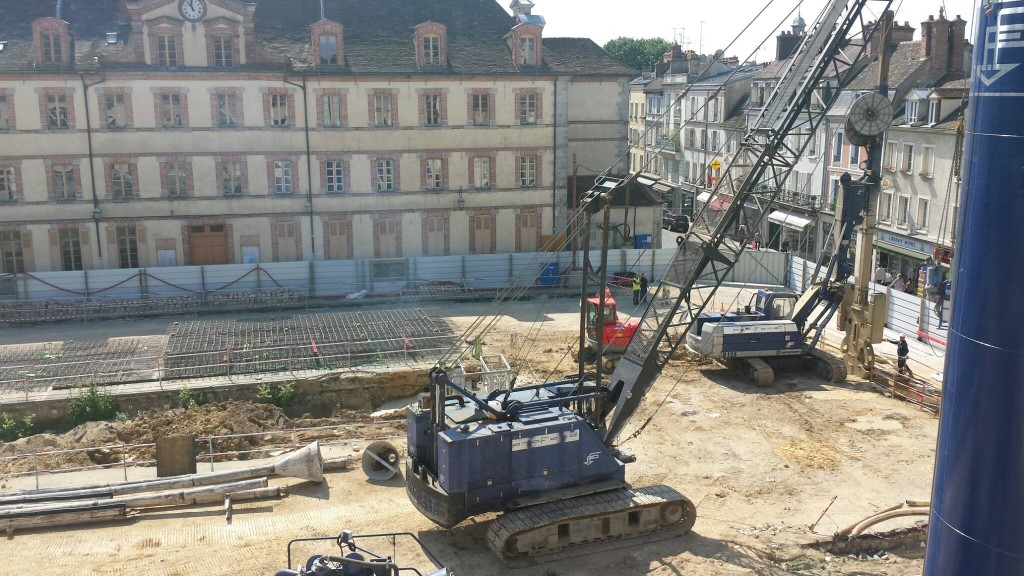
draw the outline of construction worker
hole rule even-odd
[[[632,288],[633,302],[634,306],[639,305],[640,301],[641,287],[641,280],[639,276],[632,276]]]
[[[646,302],[647,300],[648,293],[649,287],[649,283],[645,272],[641,274],[640,283],[640,302]]]
[[[897,345],[898,367],[899,374],[909,374],[912,378],[914,375],[912,371],[907,364],[909,353],[909,347],[906,341],[905,336],[901,334],[898,340],[893,340],[887,339],[887,342]]]

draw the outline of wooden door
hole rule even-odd
[[[206,225],[190,225],[189,230],[189,238],[190,260],[192,265],[212,265],[229,263],[228,256],[228,240],[225,225],[221,224],[210,224]]]

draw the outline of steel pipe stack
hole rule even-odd
[[[988,3],[979,11],[966,126],[965,167],[954,257],[953,304],[948,341],[925,570],[925,576],[999,575],[1024,574],[1024,325],[1024,299],[1020,294],[1024,279],[1019,232],[1024,221],[1024,53],[1024,1]]]

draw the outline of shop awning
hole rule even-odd
[[[714,212],[719,212],[728,210],[731,204],[733,198],[731,196],[719,193],[713,200],[710,192],[701,192],[696,198],[697,201],[707,203],[707,210]]]
[[[923,261],[927,259],[930,255],[907,248],[891,244],[876,240],[873,244],[876,249],[912,258],[916,260]]]
[[[700,193],[696,196],[696,200],[703,203],[707,203],[710,199],[711,197],[711,193],[706,191]]]
[[[786,227],[801,231],[814,221],[808,216],[784,210],[775,210],[768,215],[768,220]]]

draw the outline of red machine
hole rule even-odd
[[[603,344],[603,355],[604,367],[610,370],[614,368],[630,341],[639,324],[639,321],[620,321],[617,314],[617,304],[610,290],[605,290],[605,298],[604,322],[601,332],[601,340]],[[593,363],[597,360],[598,352],[597,344],[600,304],[600,295],[595,295],[586,299],[586,327],[587,341],[583,347],[583,358],[586,363]]]

